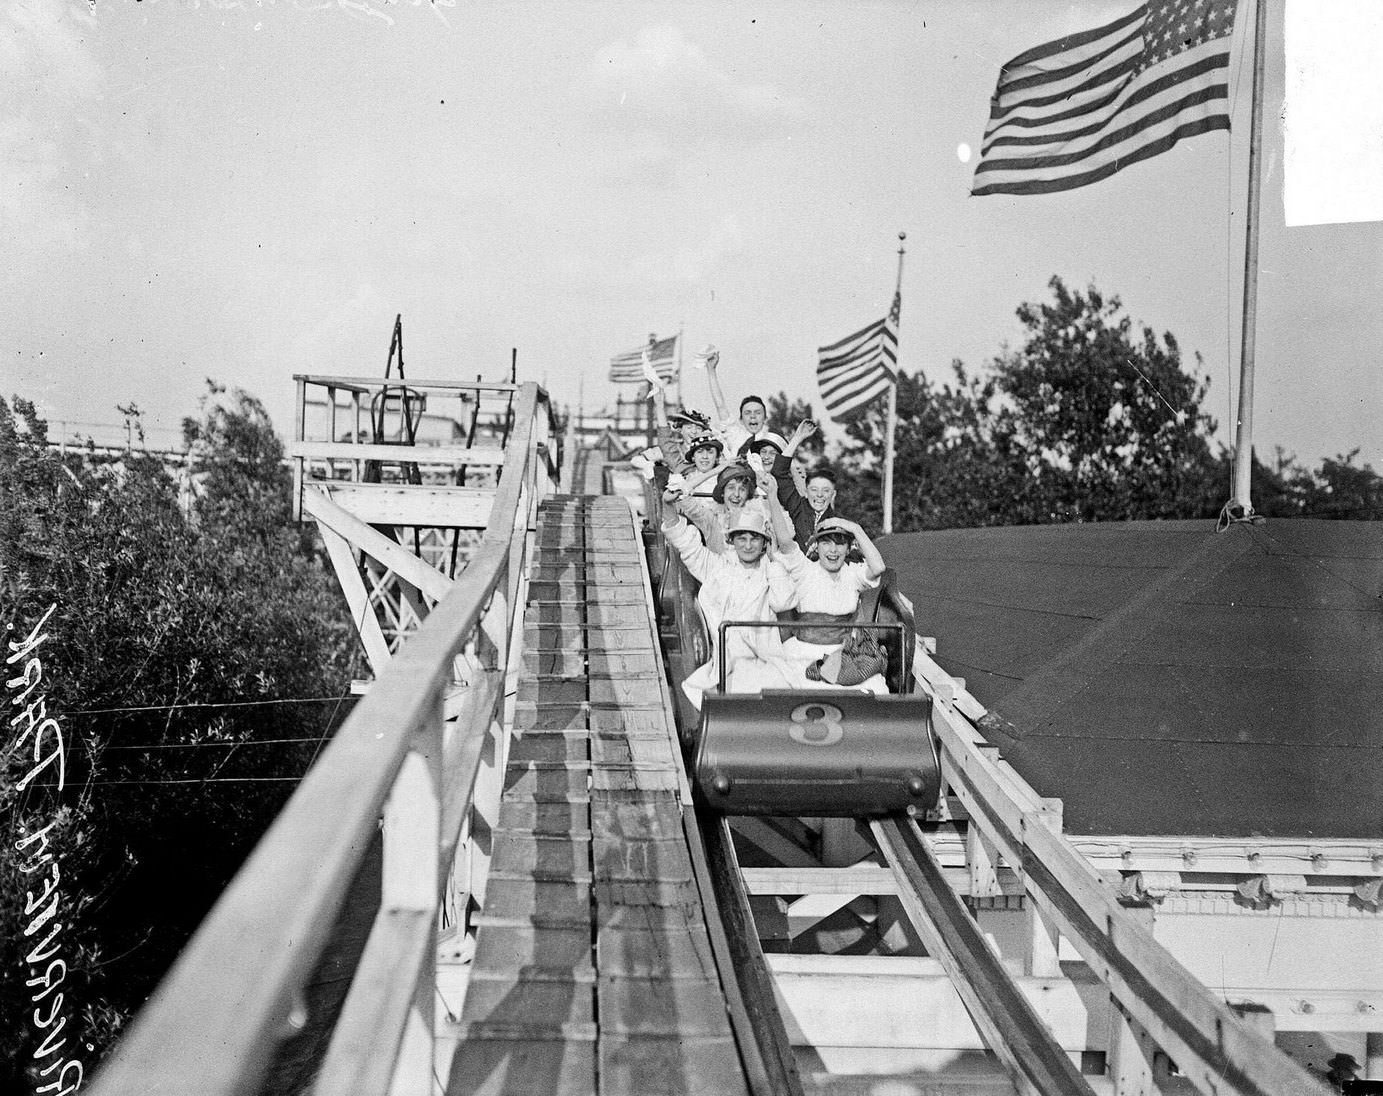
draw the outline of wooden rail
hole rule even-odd
[[[532,383],[519,386],[516,420],[492,514],[477,554],[342,726],[92,1083],[95,1096],[230,1096],[257,1092],[280,1042],[304,1025],[303,987],[328,941],[331,925],[384,817],[383,899],[314,1092],[319,1093],[432,1093],[434,964],[439,902],[469,810],[483,741],[498,720],[507,663],[522,640],[514,610],[524,602],[523,549],[537,504],[553,487],[550,464],[540,450],[549,440],[547,397]],[[458,716],[444,732],[444,707]],[[465,683],[453,680],[458,664],[464,667]]]
[[[941,757],[943,782],[965,807],[974,839],[969,850],[991,874],[1000,856],[1019,876],[1035,920],[1034,932],[1048,936],[1047,950],[1054,964],[1057,938],[1066,937],[1109,991],[1125,1029],[1111,1052],[1111,1073],[1151,1075],[1151,1056],[1160,1048],[1203,1093],[1249,1096],[1298,1096],[1329,1091],[1318,1080],[1240,1018],[1155,941],[1150,930],[1119,902],[1112,889],[1059,832],[1059,814],[1015,774],[973,727],[985,709],[928,655],[919,639],[914,660],[914,677],[936,700],[932,717]],[[1146,1062],[1116,1061],[1121,1056],[1141,1056]],[[1137,1083],[1115,1091],[1139,1091]]]

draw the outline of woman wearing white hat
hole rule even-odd
[[[768,518],[761,510],[741,510],[725,531],[726,552],[713,552],[677,510],[681,488],[671,488],[663,494],[663,532],[669,544],[678,551],[689,572],[701,584],[697,599],[711,634],[712,658],[689,675],[681,687],[698,710],[705,690],[716,686],[719,672],[719,626],[723,620],[776,620],[776,611],[787,608],[795,593],[794,585],[780,561],[769,557],[770,533]],[[727,637],[726,656],[731,691],[738,691],[733,679],[738,667],[746,671],[758,661],[776,659],[782,650],[776,629],[732,629]],[[791,524],[786,529],[787,542],[791,542]]]

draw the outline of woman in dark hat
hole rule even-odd
[[[692,466],[683,473],[688,494],[705,499],[712,499],[721,472],[728,467],[722,460],[724,446],[721,440],[713,434],[705,433],[692,438],[686,445],[686,456]]]
[[[718,555],[727,551],[726,533],[746,512],[756,514],[767,524],[768,516],[762,498],[756,498],[755,473],[746,465],[735,463],[724,466],[718,473],[710,499],[684,496],[677,503],[678,509],[701,533],[705,546]]]

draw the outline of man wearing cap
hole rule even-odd
[[[712,658],[687,676],[682,687],[692,704],[699,709],[704,690],[715,687],[719,678],[719,631],[722,620],[776,620],[775,612],[787,606],[795,595],[794,585],[780,562],[770,557],[770,523],[764,511],[742,509],[729,524],[723,539],[727,549],[719,553],[710,550],[679,512],[680,490],[671,488],[663,494],[663,532],[668,543],[678,551],[689,573],[701,583],[697,599],[711,634]],[[727,673],[733,674],[736,665],[778,657],[782,645],[775,628],[753,629],[730,629],[726,642]],[[788,536],[785,517],[778,535]]]
[[[797,447],[819,429],[814,421],[807,419],[800,423],[782,450],[782,456],[772,471],[777,482],[778,498],[793,524],[795,542],[806,552],[813,531],[823,523],[837,516],[833,505],[836,497],[835,475],[828,467],[820,467],[806,476],[805,489],[800,488],[791,473],[791,462]]]

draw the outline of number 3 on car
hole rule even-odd
[[[844,735],[844,714],[836,705],[814,702],[799,705],[791,711],[788,733],[793,741],[810,746],[832,746],[840,742]]]

